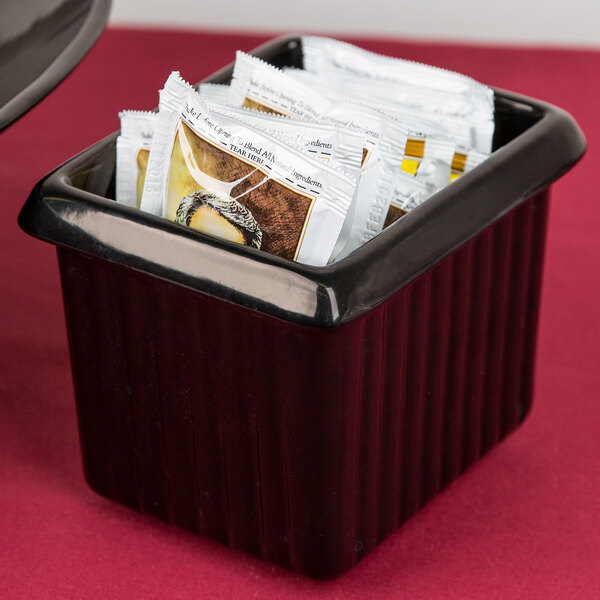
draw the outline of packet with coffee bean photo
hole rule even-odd
[[[351,177],[272,136],[231,117],[211,111],[193,88],[174,71],[169,77],[160,97],[160,108],[149,158],[141,209],[213,235],[309,265],[325,265],[328,261],[351,203],[356,185]]]

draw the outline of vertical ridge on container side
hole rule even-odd
[[[472,283],[472,295],[470,305],[477,308],[472,312],[470,321],[468,347],[469,376],[466,389],[463,434],[463,462],[461,471],[471,464],[480,456],[481,448],[481,426],[483,395],[485,379],[485,370],[487,366],[488,336],[488,320],[487,315],[489,310],[491,281],[489,275],[493,267],[493,257],[492,236],[489,229],[473,239],[473,258],[471,275]]]
[[[431,299],[431,270],[419,278],[410,288],[410,307],[411,321],[408,332],[409,337],[406,375],[407,385],[407,396],[411,401],[405,403],[406,411],[403,433],[404,437],[403,452],[406,460],[403,472],[402,521],[417,511],[421,504],[421,495],[423,474],[422,469],[422,458],[424,439],[424,405],[426,400],[427,356],[429,348],[429,318]]]
[[[267,377],[254,377],[256,393],[253,395],[257,420],[257,473],[259,480],[261,511],[261,526],[262,544],[261,551],[266,559],[276,562],[292,564],[290,534],[289,499],[287,485],[287,449],[285,445],[285,435],[282,431],[285,420],[283,416],[285,410],[277,401],[278,396],[284,404],[290,390],[283,388],[278,388],[277,375],[280,370],[278,363],[280,337],[272,340],[263,320],[256,317],[250,342],[257,348],[261,348],[261,354],[253,352],[252,370],[256,372],[266,371]],[[251,333],[246,329],[247,336]],[[271,357],[270,361],[264,357]]]
[[[264,410],[272,409],[271,420],[276,456],[281,460],[278,466],[271,462],[274,470],[281,470],[280,479],[281,508],[274,513],[279,516],[271,534],[271,543],[269,551],[269,558],[282,564],[286,564],[297,570],[300,566],[296,557],[296,541],[294,531],[294,516],[295,509],[293,505],[294,492],[291,488],[289,458],[289,445],[295,442],[288,430],[287,407],[289,400],[289,386],[292,382],[285,369],[280,367],[280,362],[285,360],[286,344],[282,336],[269,336],[267,325],[261,319],[259,323],[261,334],[262,347],[265,357],[270,357],[273,362],[272,379],[264,382],[264,395],[270,399],[270,403]],[[275,479],[273,493],[276,498],[277,491]],[[278,403],[277,398],[282,399]]]
[[[188,528],[195,528],[197,524],[196,511],[197,501],[195,485],[193,427],[191,402],[197,386],[192,370],[186,365],[188,357],[196,355],[190,338],[198,332],[190,332],[187,321],[183,316],[196,308],[194,298],[179,297],[175,303],[171,287],[162,287],[154,292],[156,302],[164,318],[157,320],[156,326],[159,342],[157,346],[157,369],[160,380],[161,412],[165,449],[169,475],[168,480],[170,522]]]
[[[220,381],[211,365],[218,365],[224,357],[224,351],[218,335],[220,313],[221,307],[196,295],[196,305],[185,318],[192,333],[190,351],[193,357],[186,361],[190,368],[196,367],[203,376],[194,387],[193,405],[195,448],[195,460],[196,476],[199,488],[198,492],[197,521],[200,531],[226,544],[231,544],[231,514],[227,486],[228,479],[224,445],[224,427],[219,398]]]
[[[442,482],[442,488],[462,472],[463,454],[463,444],[466,404],[466,393],[469,370],[469,338],[471,314],[472,280],[471,275],[473,262],[474,242],[470,241],[454,253],[451,301],[449,308],[452,322],[450,330],[448,349],[450,364],[448,368],[446,382],[448,397],[448,408],[445,413]]]
[[[345,491],[350,498],[348,519],[345,526],[348,534],[343,544],[351,548],[350,558],[351,564],[355,564],[357,543],[360,553],[364,549],[359,545],[364,543],[360,538],[365,535],[361,515],[365,508],[363,504],[364,498],[362,479],[364,473],[361,453],[365,427],[362,422],[364,411],[369,409],[365,405],[365,400],[362,393],[365,374],[365,354],[369,352],[366,339],[368,319],[361,318],[352,327],[354,334],[349,338],[351,343],[344,348],[337,346],[341,360],[348,361],[342,372],[347,371],[348,376],[341,378],[338,390],[340,400],[347,403],[347,416],[343,423],[345,431],[345,438],[340,449],[347,455],[342,476],[344,480],[339,491]],[[349,552],[346,546],[345,553]]]
[[[506,340],[509,299],[515,291],[514,283],[511,279],[513,257],[512,250],[513,224],[515,217],[512,211],[491,228],[490,235],[492,242],[492,258],[493,262],[489,277],[491,281],[490,300],[486,311],[488,320],[487,329],[487,347],[480,427],[481,431],[480,454],[487,452],[501,437],[501,424],[502,378],[506,353]]]
[[[515,229],[512,238],[512,247],[511,282],[512,292],[509,297],[508,316],[507,322],[511,325],[506,328],[506,335],[505,356],[502,375],[502,408],[499,415],[501,436],[511,431],[517,426],[519,421],[518,408],[520,397],[521,375],[521,366],[523,361],[527,334],[526,310],[527,302],[528,282],[531,272],[531,255],[534,245],[538,242],[534,235],[533,224],[533,215],[537,199],[515,209],[514,216]]]
[[[258,490],[256,478],[256,417],[254,405],[254,379],[248,369],[248,360],[254,349],[251,344],[243,354],[246,360],[241,360],[240,341],[244,339],[238,332],[243,331],[246,325],[236,310],[219,313],[220,334],[212,338],[209,347],[221,346],[220,362],[215,372],[215,384],[221,407],[220,411],[224,426],[224,448],[227,470],[227,493],[229,501],[232,546],[260,556],[260,531]]]
[[[360,418],[356,425],[359,439],[358,465],[359,481],[357,489],[359,511],[356,513],[358,538],[355,543],[355,551],[360,554],[365,547],[373,547],[377,542],[378,519],[377,510],[381,479],[381,429],[382,395],[383,345],[385,341],[385,305],[373,318],[363,319],[362,336],[361,370],[362,375],[360,388],[358,392],[361,400]]]
[[[430,314],[429,321],[430,325],[428,345],[429,349],[425,385],[426,392],[423,455],[421,463],[423,472],[421,505],[433,497],[442,487],[444,417],[446,412],[454,409],[448,401],[449,397],[447,386],[447,370],[450,359],[449,350],[449,339],[454,317],[451,311],[453,294],[452,281],[455,255],[453,254],[432,270]]]
[[[401,504],[402,482],[401,471],[404,412],[405,408],[405,363],[407,350],[409,311],[408,293],[404,290],[393,302],[386,312],[385,324],[388,347],[384,358],[383,402],[382,409],[382,449],[381,462],[382,476],[380,486],[379,523],[378,539],[380,540],[396,528],[400,518],[399,513]]]
[[[98,364],[103,364],[102,372],[98,372],[96,383],[108,403],[107,412],[113,419],[108,430],[109,482],[112,496],[130,507],[137,507],[138,502],[130,482],[134,480],[135,466],[131,450],[133,438],[132,423],[129,398],[126,392],[128,385],[125,361],[122,361],[124,316],[119,307],[118,294],[112,294],[113,288],[105,269],[101,269],[90,282],[91,294],[101,306],[108,307],[108,310],[94,311],[90,325],[90,331],[93,335],[92,339],[99,339],[102,331],[103,342],[99,347],[101,354]]]
[[[129,293],[125,295],[121,293],[121,280],[113,275],[110,280],[113,293],[120,295],[120,306],[124,316],[124,325],[126,329],[126,341],[123,354],[118,359],[123,360],[128,366],[128,374],[130,385],[128,392],[131,398],[134,422],[135,447],[139,496],[139,502],[143,511],[165,520],[169,519],[169,492],[167,475],[169,472],[164,437],[164,429],[162,417],[161,386],[158,370],[157,346],[158,342],[155,324],[148,324],[144,326],[142,321],[134,316],[142,303],[157,302],[153,296],[148,297],[146,283],[137,278],[132,278]]]
[[[525,338],[525,346],[524,355],[526,359],[522,361],[521,374],[522,386],[520,396],[519,423],[526,416],[530,408],[533,394],[534,362],[537,340],[540,300],[542,285],[542,275],[549,206],[550,191],[546,189],[527,202],[532,204],[535,215],[533,226],[531,258],[531,270],[528,285],[527,303],[525,308],[526,314],[525,320],[527,332]]]

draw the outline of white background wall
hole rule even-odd
[[[294,0],[219,0],[208,2],[200,0],[113,0],[111,24],[145,26],[143,25],[194,28],[211,28],[266,32],[277,31],[318,31],[334,33],[369,34],[439,40],[457,40],[478,42],[556,45],[600,46],[600,0],[479,0]]]

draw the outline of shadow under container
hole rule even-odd
[[[85,474],[90,486],[103,496],[313,578],[330,578],[347,570],[488,450],[518,426],[530,410],[549,184],[572,166],[584,152],[586,142],[571,116],[544,103],[496,90],[495,151],[487,161],[429,199],[343,261],[320,269],[295,263],[206,235],[114,202],[115,133],[58,168],[36,186],[19,218],[26,232],[57,245]],[[277,65],[302,66],[300,38],[282,38],[258,49],[256,54]],[[225,83],[232,73],[229,66],[210,80]]]

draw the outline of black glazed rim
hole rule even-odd
[[[56,12],[51,14],[44,20],[33,24],[29,33],[0,47],[3,64],[0,66],[1,80],[7,82],[10,77],[28,78],[31,74],[31,82],[21,89],[18,89],[13,97],[0,104],[0,131],[6,128],[32,108],[59,84],[78,64],[94,44],[106,26],[111,5],[111,0],[67,0]],[[74,33],[73,37],[49,64],[40,70],[40,62],[44,62],[45,56],[39,56],[43,52],[49,53],[70,34]],[[45,45],[28,45],[28,36],[45,39]],[[11,62],[19,54],[18,60]],[[18,69],[17,74],[11,68]]]
[[[63,164],[37,184],[19,215],[19,224],[26,232],[41,239],[98,257],[296,324],[325,328],[338,327],[374,308],[494,222],[568,171],[583,155],[587,142],[572,116],[549,104],[495,89],[497,129],[494,144],[496,149],[486,161],[448,186],[340,262],[324,267],[311,267],[213,237],[126,206],[87,190],[104,190],[103,195],[114,187],[115,133]],[[296,35],[273,40],[253,52],[275,64],[297,64],[301,41]],[[230,77],[231,64],[206,81],[225,82]]]

